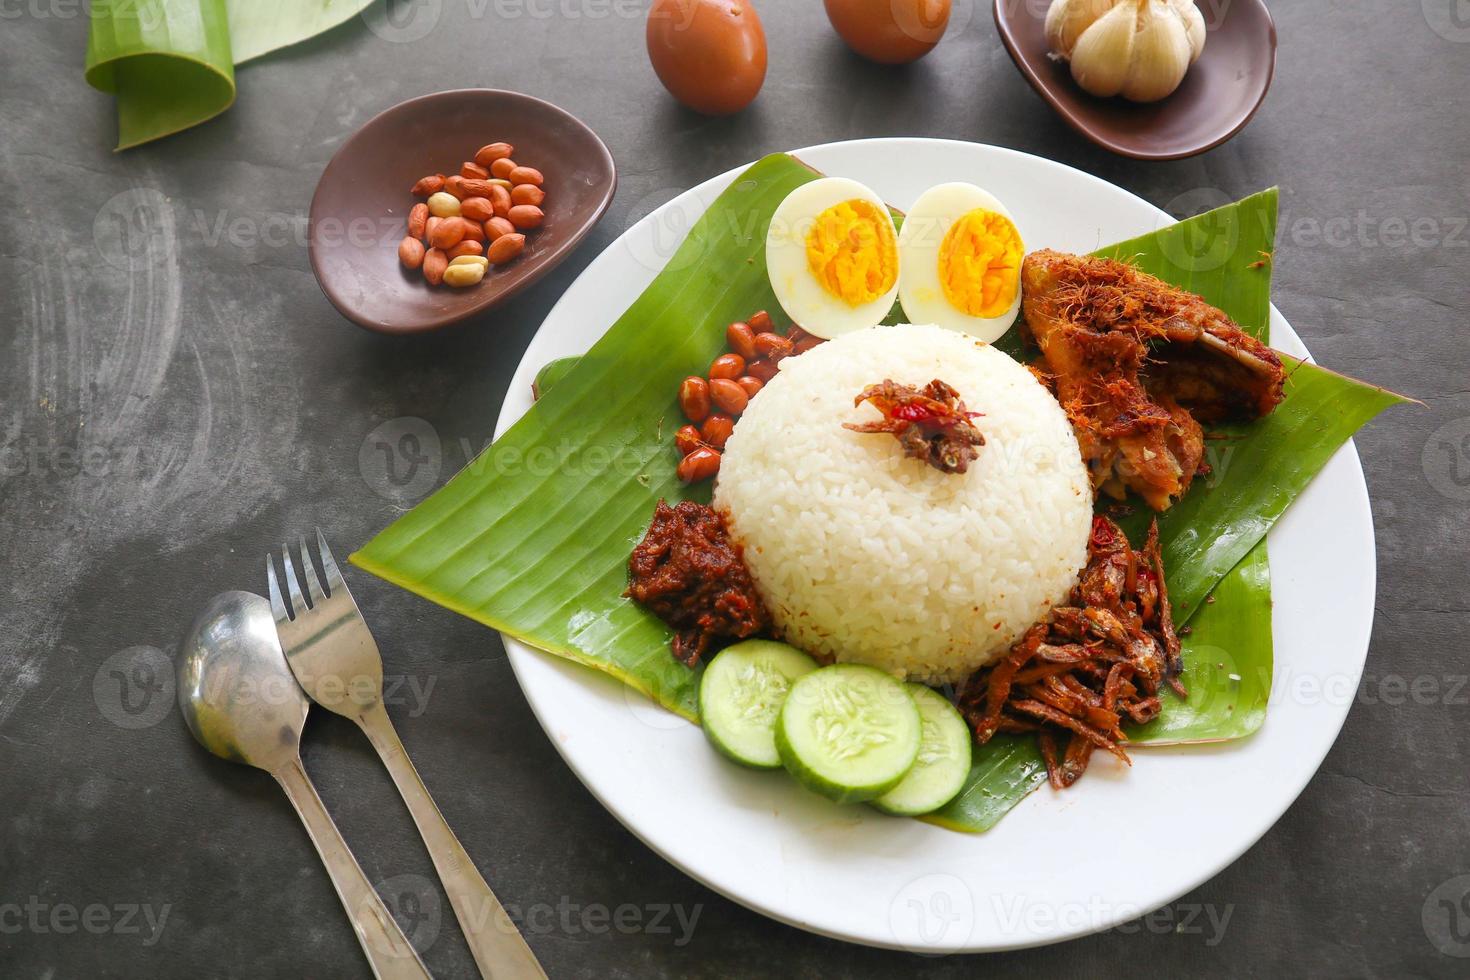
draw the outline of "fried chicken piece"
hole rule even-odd
[[[1154,510],[1165,510],[1186,491],[1203,462],[1203,431],[1198,421],[1248,420],[1269,413],[1282,400],[1285,373],[1278,355],[1201,298],[1120,262],[1042,250],[1025,257],[1022,272],[1025,322],[1044,354],[1045,372],[1074,427],[1096,490],[1122,500],[1128,490],[1136,491]]]

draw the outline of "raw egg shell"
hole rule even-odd
[[[767,45],[761,21],[748,0],[655,0],[650,10],[646,33],[647,49],[653,69],[664,86],[680,102],[693,110],[710,115],[728,115],[742,110],[756,98],[763,84],[767,67]]]
[[[825,0],[826,12],[835,30],[855,52],[873,61],[885,64],[905,64],[921,58],[936,46],[945,33],[951,13],[951,0]]]

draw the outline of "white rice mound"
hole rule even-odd
[[[957,683],[1001,655],[1054,605],[1064,603],[1085,563],[1092,511],[1090,486],[1074,433],[1057,401],[1026,368],[996,349],[965,335],[935,326],[902,325],[854,331],[783,362],[781,371],[751,402],[727,444],[714,495],[783,639],[814,655],[875,666],[900,678],[930,684]],[[957,388],[986,441],[966,474],[946,474],[919,460],[906,458],[893,435],[855,433],[842,425],[882,417],[871,405],[854,406],[858,392],[885,379],[920,387],[937,378]]]

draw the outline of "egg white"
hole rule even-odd
[[[978,186],[963,181],[936,185],[920,196],[908,213],[901,227],[898,242],[900,262],[899,293],[906,319],[916,323],[934,323],[949,329],[969,334],[986,342],[993,342],[1002,336],[1016,320],[1022,301],[1019,277],[1015,297],[1005,313],[989,318],[972,316],[950,304],[940,279],[939,252],[945,237],[954,224],[973,210],[983,209],[1000,214],[1015,223],[1015,219],[998,199]]]
[[[775,210],[768,230],[766,254],[768,276],[777,300],[790,318],[809,333],[827,339],[845,333],[877,326],[891,311],[898,293],[898,276],[892,289],[872,302],[853,306],[830,294],[810,270],[806,248],[806,238],[818,216],[829,208],[851,200],[863,200],[873,204],[892,226],[892,218],[887,206],[878,195],[865,185],[847,178],[828,177],[815,180],[793,190]]]

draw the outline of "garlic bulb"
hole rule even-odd
[[[1203,51],[1206,35],[1204,18],[1192,0],[1053,0],[1045,21],[1046,38],[1055,57],[1070,61],[1072,76],[1085,91],[1103,97],[1120,95],[1135,102],[1152,102],[1165,98],[1179,86],[1190,66]]]

